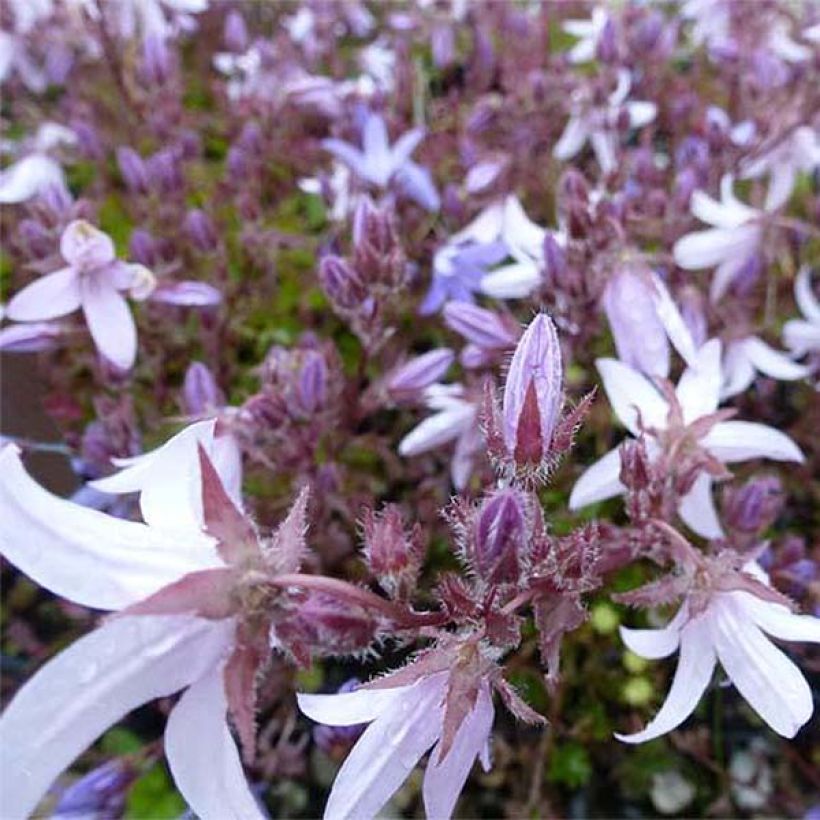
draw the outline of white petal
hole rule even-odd
[[[602,378],[603,384],[613,410],[619,419],[633,435],[638,435],[640,431],[638,421],[639,416],[644,427],[654,427],[665,430],[668,406],[660,393],[645,376],[616,359],[601,358],[596,360],[596,365]]]
[[[797,356],[801,356],[811,351],[820,350],[820,322],[814,323],[797,319],[786,321],[783,330],[783,343]]]
[[[757,626],[770,635],[781,640],[820,643],[820,618],[809,615],[794,614],[785,606],[761,599],[750,593],[739,590],[727,594],[731,595],[745,613]]]
[[[698,476],[689,492],[680,499],[678,511],[681,518],[690,529],[705,538],[714,539],[723,536],[723,531],[716,510],[712,494],[712,479],[705,471]]]
[[[264,817],[251,792],[244,774],[237,747],[226,722],[227,703],[223,684],[223,664],[213,667],[186,691],[169,716],[165,734],[165,752],[175,782],[192,811],[203,820],[239,820]]]
[[[470,425],[475,417],[475,407],[465,404],[436,414],[424,420],[402,439],[398,448],[399,454],[403,456],[414,456],[445,444],[459,437],[466,427]]]
[[[426,131],[422,128],[415,128],[403,134],[395,143],[392,148],[392,164],[394,168],[398,168],[405,163],[418,145],[423,139]]]
[[[633,629],[621,626],[620,631],[621,638],[628,649],[638,656],[648,659],[659,659],[667,657],[677,651],[680,644],[680,638],[681,628],[688,616],[688,608],[684,604],[666,627],[659,629]]]
[[[728,259],[746,258],[757,247],[760,236],[760,228],[756,225],[744,225],[729,229],[717,228],[687,234],[676,242],[673,248],[674,261],[684,269],[695,270],[712,267]]]
[[[701,441],[702,445],[711,453],[722,461],[727,463],[761,457],[782,461],[804,462],[803,455],[795,443],[785,434],[773,428],[759,423],[740,421],[727,421],[717,424]]]
[[[619,449],[614,449],[586,469],[574,485],[569,501],[569,509],[575,510],[595,502],[607,499],[624,492],[625,488],[619,478],[621,462]]]
[[[616,137],[613,133],[596,130],[590,133],[590,141],[597,160],[604,175],[612,173],[617,168],[617,141]]]
[[[715,412],[718,406],[722,379],[721,362],[721,343],[719,339],[711,339],[698,350],[693,364],[684,371],[676,388],[676,394],[682,409],[685,424],[689,424],[702,416]]]
[[[653,273],[652,280],[654,287],[653,299],[657,316],[664,328],[669,339],[672,344],[688,365],[694,363],[696,356],[696,346],[691,333],[682,315],[665,284],[657,275]]]
[[[7,317],[15,321],[38,321],[51,319],[71,313],[80,307],[81,297],[78,274],[72,267],[66,267],[37,279],[9,300],[6,310]]]
[[[820,301],[816,298],[812,286],[811,269],[807,266],[803,266],[800,270],[795,280],[794,292],[797,304],[806,319],[815,324],[820,324]]]
[[[702,221],[718,228],[729,229],[738,227],[746,222],[755,212],[736,208],[715,200],[704,192],[699,190],[693,193],[690,202],[690,207],[692,214]]]
[[[136,326],[129,307],[125,299],[110,283],[95,276],[85,276],[81,281],[83,311],[91,334],[99,353],[119,368],[127,371],[133,366],[137,351],[137,339]]]
[[[526,298],[536,289],[541,281],[540,271],[536,263],[532,261],[522,261],[503,266],[481,278],[480,287],[483,293],[494,298],[503,299],[509,299]]]
[[[488,206],[478,214],[476,218],[463,229],[450,237],[449,243],[455,245],[467,242],[474,242],[482,244],[488,244],[496,241],[501,234],[504,222],[505,203],[502,199]]]
[[[416,683],[405,692],[399,703],[376,720],[365,730],[346,759],[335,780],[324,814],[325,820],[363,820],[374,817],[404,781],[427,749],[431,747],[441,732],[442,709],[441,704],[448,673],[441,673]]]
[[[50,187],[66,187],[62,170],[58,163],[46,156],[39,154],[32,154],[11,165],[0,172],[0,204],[10,204],[23,202]]]
[[[373,721],[385,712],[393,708],[398,700],[402,699],[410,686],[385,689],[360,689],[355,691],[329,695],[322,695],[297,693],[297,699],[300,710],[310,718],[318,723],[331,726],[350,726]]]
[[[654,120],[657,113],[657,107],[654,103],[646,101],[634,101],[627,104],[626,108],[630,119],[630,126],[633,128],[641,128]]]
[[[710,609],[715,627],[714,640],[720,663],[740,693],[767,724],[780,735],[791,739],[811,716],[813,704],[811,691],[799,669],[788,659],[786,655],[771,643],[730,596],[721,596]]]
[[[7,819],[28,816],[56,777],[105,730],[135,708],[155,698],[170,695],[202,676],[223,654],[234,630],[230,622],[213,622],[187,616],[137,616],[113,620],[78,641],[42,667],[20,690],[0,718],[0,814]]]
[[[209,539],[196,533],[188,537],[172,536],[139,523],[122,520],[59,498],[42,489],[25,471],[15,446],[7,446],[0,451],[0,553],[39,584],[60,596],[89,607],[112,610],[128,606],[189,572],[222,565]]]
[[[765,203],[765,210],[771,212],[786,204],[793,190],[796,177],[796,168],[791,162],[778,162],[773,165],[770,173],[769,186]]]
[[[805,366],[796,363],[783,353],[775,349],[756,337],[749,337],[743,343],[746,354],[751,362],[758,371],[772,378],[783,380],[791,380],[803,378],[810,374],[811,369]]]
[[[692,713],[710,681],[715,663],[715,654],[710,635],[710,619],[707,613],[690,622],[681,632],[681,652],[672,685],[665,701],[659,712],[643,731],[629,735],[615,734],[619,740],[629,743],[642,743],[660,736],[676,728]]]
[[[494,714],[492,699],[487,682],[481,682],[475,704],[458,729],[450,749],[443,762],[439,762],[439,743],[432,753],[426,769],[423,786],[423,795],[426,817],[436,820],[450,818],[473,764],[486,744],[493,724]]]
[[[589,131],[585,119],[578,115],[572,115],[567,124],[559,140],[555,145],[553,149],[553,155],[556,159],[563,160],[568,160],[575,156],[583,147],[586,142],[589,135]]]
[[[514,195],[508,195],[505,200],[504,205],[503,224],[501,237],[510,249],[513,255],[521,261],[528,261],[533,258],[538,258],[542,255],[543,243],[546,234],[546,230],[531,220],[526,213],[519,199]]]
[[[721,401],[745,391],[753,383],[756,373],[754,367],[745,352],[742,342],[732,342],[727,347],[723,363],[723,376],[720,397]]]

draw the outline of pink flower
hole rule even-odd
[[[100,353],[120,369],[129,370],[135,361],[137,349],[136,325],[121,291],[128,291],[133,298],[145,298],[154,287],[154,276],[143,266],[120,262],[116,258],[113,242],[107,235],[83,220],[75,220],[66,227],[60,242],[61,253],[68,265],[33,282],[12,298],[7,307],[7,317],[16,321],[42,321],[65,315],[82,308],[91,335]]]
[[[660,711],[644,730],[630,735],[616,735],[620,740],[630,743],[641,743],[657,737],[677,727],[692,713],[711,680],[715,665],[719,661],[726,674],[749,704],[774,731],[791,739],[813,714],[813,704],[811,690],[800,671],[791,660],[768,640],[768,636],[788,641],[804,641],[820,643],[820,618],[793,614],[785,605],[756,595],[742,588],[728,591],[712,591],[704,603],[695,592],[687,598],[672,621],[663,629],[634,630],[621,627],[621,636],[628,648],[641,657],[655,659],[667,657],[679,649],[680,657],[670,691]],[[765,576],[757,565],[753,563],[745,567],[745,574],[764,580]]]
[[[324,818],[355,818],[359,820],[374,817],[402,784],[428,749],[433,748],[424,776],[423,795],[427,818],[438,820],[450,817],[475,759],[480,758],[485,769],[489,769],[488,741],[495,716],[488,679],[482,678],[476,683],[473,702],[460,722],[446,750],[442,748],[445,729],[446,703],[451,676],[449,671],[441,671],[421,677],[410,684],[392,688],[364,689],[336,695],[298,695],[299,709],[318,722],[333,726],[348,726],[369,722],[370,724],[349,754],[337,776],[324,813]]]

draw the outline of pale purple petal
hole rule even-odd
[[[175,784],[193,812],[200,818],[223,818],[227,820],[253,820],[264,817],[248,785],[236,746],[226,721],[227,704],[223,680],[223,664],[217,664],[210,669],[185,692],[169,716],[165,733],[165,752]]]
[[[720,663],[735,686],[748,703],[773,730],[790,739],[811,717],[813,706],[811,691],[798,667],[780,650],[771,643],[732,598],[722,595],[710,609],[714,626],[714,641]]]
[[[561,136],[553,149],[553,155],[556,159],[563,160],[568,160],[578,154],[586,142],[589,135],[589,130],[584,118],[578,115],[572,115],[567,123]]]
[[[820,324],[820,302],[815,295],[812,285],[812,274],[809,266],[803,266],[800,270],[795,280],[794,291],[795,299],[800,310],[806,319],[815,324]]]
[[[475,467],[476,457],[482,448],[483,440],[481,431],[477,424],[472,424],[458,438],[452,455],[450,472],[452,482],[457,491],[461,491],[466,488]]]
[[[744,208],[738,208],[726,203],[716,201],[704,192],[699,190],[693,193],[690,202],[690,207],[692,214],[702,221],[718,228],[727,229],[736,228],[748,221],[754,212]]]
[[[786,606],[762,599],[748,592],[740,590],[728,593],[747,617],[766,633],[781,640],[820,643],[820,618],[810,615],[802,615],[791,612]]]
[[[720,396],[722,400],[738,394],[747,389],[754,381],[756,374],[755,369],[745,352],[743,342],[731,342],[727,347],[723,363],[723,378]]]
[[[702,445],[711,453],[722,461],[728,463],[755,458],[768,458],[780,461],[791,461],[803,463],[804,456],[793,440],[784,433],[771,427],[754,422],[736,421],[724,421],[714,426],[701,441]]]
[[[439,761],[440,742],[431,754],[424,777],[423,792],[426,817],[445,820],[451,817],[457,801],[476,758],[480,755],[487,742],[494,721],[494,710],[488,684],[483,680],[479,687],[475,704],[459,728],[447,755],[443,761]]]
[[[396,704],[405,696],[410,686],[385,689],[360,689],[349,692],[319,695],[297,693],[297,699],[300,710],[310,718],[318,723],[331,726],[350,726],[371,722],[384,713],[396,708]]]
[[[62,169],[56,161],[42,154],[32,154],[0,171],[0,204],[12,204],[24,202],[51,187],[65,188],[65,181]]]
[[[612,173],[617,168],[617,141],[615,135],[609,132],[596,130],[590,133],[590,140],[594,153],[604,175]]]
[[[696,345],[688,326],[665,284],[657,275],[653,273],[652,280],[655,290],[653,295],[656,313],[670,341],[674,347],[688,365],[693,364],[696,358]]]
[[[711,339],[698,350],[693,364],[684,371],[677,385],[676,394],[682,410],[684,423],[688,424],[701,417],[715,412],[718,406],[722,379],[721,360],[721,343],[719,339]]]
[[[708,612],[691,621],[682,629],[680,637],[680,655],[673,682],[663,706],[653,720],[640,732],[629,735],[615,734],[619,740],[629,743],[642,743],[660,736],[676,728],[693,712],[711,679],[715,664],[715,654],[711,634],[712,626],[710,616]]]
[[[79,278],[76,270],[71,267],[66,267],[35,280],[12,298],[6,308],[6,317],[15,321],[40,321],[62,316],[77,310],[81,303],[81,296]]]
[[[668,406],[660,393],[648,379],[630,367],[615,359],[602,358],[595,361],[602,379],[603,385],[613,410],[619,419],[633,435],[638,435],[640,430],[638,422],[639,416],[645,427],[665,428]]]
[[[189,281],[160,285],[153,290],[150,296],[152,301],[178,306],[199,307],[212,307],[220,304],[222,300],[222,293],[215,287],[203,282]]]
[[[114,261],[116,256],[113,240],[105,233],[84,220],[73,220],[64,230],[60,240],[60,251],[64,259],[74,267],[86,271],[90,271],[100,268]]]
[[[368,171],[364,156],[360,150],[350,144],[338,139],[329,138],[322,141],[322,147],[339,160],[346,164],[354,173],[362,179],[369,180]]]
[[[796,179],[796,167],[790,162],[779,162],[774,164],[770,171],[769,184],[765,204],[765,210],[769,212],[776,210],[787,203],[791,195]]]
[[[412,199],[422,207],[431,212],[439,211],[441,201],[429,170],[412,162],[407,162],[396,171],[394,179],[396,184],[404,195]]]
[[[91,334],[99,353],[123,371],[133,367],[137,351],[137,340],[136,327],[129,307],[123,296],[107,282],[96,276],[86,276],[81,280],[82,296],[82,308]]]
[[[392,163],[394,168],[399,168],[407,162],[415,149],[424,138],[426,131],[422,128],[415,128],[403,134],[394,144],[392,148]]]
[[[457,438],[473,421],[475,417],[475,406],[465,403],[438,413],[424,420],[401,440],[398,450],[402,456],[413,456],[433,449]]]
[[[37,352],[54,348],[61,336],[65,333],[66,329],[63,325],[55,322],[28,322],[10,326],[0,329],[0,350],[8,352]]]
[[[742,342],[746,354],[751,362],[758,371],[774,379],[791,380],[803,378],[810,374],[811,368],[796,363],[783,353],[774,349],[757,337],[750,337]]]
[[[714,503],[712,492],[712,478],[706,473],[702,471],[697,477],[688,493],[680,499],[678,511],[681,518],[687,525],[691,529],[702,537],[712,539],[721,537],[723,532]]]
[[[74,602],[100,609],[118,609],[132,604],[192,571],[220,566],[221,562],[209,539],[195,532],[186,537],[172,536],[139,523],[122,520],[78,505],[52,495],[34,482],[24,469],[16,447],[9,445],[0,450],[0,550],[5,558],[43,587]]]
[[[133,709],[158,697],[169,696],[200,677],[224,655],[234,629],[229,622],[213,622],[188,616],[139,616],[113,620],[71,645],[40,669],[17,694],[0,718],[0,804],[4,817],[28,817],[56,777],[103,732]]]
[[[441,673],[419,681],[407,690],[394,708],[385,712],[366,729],[346,759],[337,776],[325,809],[324,817],[328,820],[338,820],[342,818],[365,818],[375,816],[408,776],[426,750],[431,747],[441,732],[442,710],[441,702],[448,673]]]
[[[760,238],[760,228],[755,225],[744,225],[736,228],[727,229],[719,228],[687,234],[676,242],[673,248],[674,259],[680,267],[691,270],[707,268],[718,264],[727,259],[745,258],[756,249]]]
[[[811,322],[800,320],[790,320],[785,323],[783,330],[783,342],[796,356],[801,356],[811,351],[820,350],[820,322]]]
[[[592,503],[598,502],[623,493],[625,489],[619,478],[621,467],[620,449],[614,449],[587,468],[574,485],[569,501],[569,509],[575,510]]]
[[[742,254],[737,254],[729,257],[724,261],[718,265],[712,276],[710,287],[710,300],[715,303],[724,296],[735,280],[741,273],[745,266],[750,263],[751,256]]]

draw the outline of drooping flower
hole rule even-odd
[[[754,422],[723,420],[717,414],[721,381],[721,342],[715,338],[700,348],[695,362],[683,373],[673,394],[664,396],[649,379],[621,362],[611,359],[600,359],[596,362],[605,390],[616,415],[634,437],[643,431],[647,434],[647,447],[653,462],[666,447],[674,445],[677,463],[685,456],[702,456],[704,468],[713,459],[722,464],[762,457],[783,461],[803,462],[803,455],[791,439],[779,430]],[[577,481],[570,496],[569,507],[575,509],[621,494],[625,489],[619,478],[621,461],[619,449],[614,449],[590,466]],[[699,469],[691,489],[681,498],[678,511],[681,517],[692,530],[707,538],[720,538],[722,531],[714,506],[711,490],[713,478],[706,469]]]
[[[799,272],[795,281],[794,293],[797,304],[804,318],[800,319],[793,319],[786,322],[783,329],[783,342],[792,352],[796,356],[802,356],[810,352],[820,351],[820,304],[812,288],[811,269],[805,265]]]
[[[82,308],[90,333],[100,353],[117,367],[126,370],[133,366],[137,351],[136,326],[122,291],[126,291],[134,298],[145,298],[154,287],[154,277],[144,266],[117,261],[113,242],[110,237],[84,220],[75,220],[66,227],[60,242],[60,251],[68,266],[44,276],[26,287],[12,298],[7,307],[7,317],[15,321],[38,322],[62,316]]]
[[[362,180],[383,189],[392,184],[427,210],[437,211],[440,205],[439,197],[428,170],[410,160],[410,156],[426,134],[423,129],[417,128],[405,133],[391,146],[389,140],[385,120],[378,114],[368,111],[362,127],[362,149],[334,138],[324,140],[322,144],[324,148],[344,163]]]
[[[723,362],[723,377],[720,398],[724,400],[745,391],[754,381],[757,372],[777,380],[794,380],[804,378],[810,374],[811,368],[792,361],[787,355],[773,348],[755,335],[728,342]]]
[[[717,662],[748,703],[771,728],[783,737],[792,738],[813,714],[812,692],[797,666],[770,641],[769,637],[787,641],[820,642],[820,618],[792,613],[775,592],[767,593],[765,573],[753,561],[740,572],[728,570],[716,560],[704,559],[698,588],[693,588],[672,620],[665,628],[637,630],[621,627],[622,640],[633,653],[648,659],[664,658],[679,650],[680,655],[674,678],[665,702],[656,716],[642,731],[630,735],[616,734],[625,743],[642,743],[675,729],[692,713],[710,682]]]
[[[721,201],[717,202],[702,191],[694,191],[690,205],[692,213],[700,220],[715,227],[707,230],[690,233],[677,240],[673,249],[675,261],[682,269],[695,270],[717,266],[711,283],[710,294],[713,301],[720,299],[743,270],[754,261],[759,251],[762,238],[761,212],[740,202],[733,194],[733,178],[727,174],[721,181]]]

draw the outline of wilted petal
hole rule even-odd
[[[440,744],[433,750],[424,776],[423,795],[426,817],[431,818],[450,818],[473,764],[486,745],[494,721],[494,710],[488,684],[484,680],[479,687],[475,704],[462,723],[444,760],[439,760]]]
[[[619,449],[614,449],[590,466],[575,483],[569,501],[569,509],[575,510],[592,503],[610,498],[624,492],[625,488],[620,479],[621,461]]]
[[[331,726],[351,726],[373,721],[383,714],[396,708],[396,704],[405,696],[410,687],[398,687],[390,689],[359,689],[354,691],[327,695],[318,695],[297,693],[297,699],[300,710],[310,718],[318,723]]]
[[[191,809],[198,817],[241,820],[264,817],[249,788],[235,743],[226,721],[227,705],[223,681],[223,668],[221,664],[213,666],[185,692],[170,714],[165,733],[165,750],[169,766],[176,785]]]
[[[441,732],[441,701],[447,673],[440,673],[417,683],[407,690],[393,708],[385,712],[366,729],[346,759],[337,776],[325,809],[324,817],[333,820],[373,817],[405,780],[427,749],[431,747]]]
[[[710,681],[715,664],[715,652],[710,634],[712,628],[709,612],[691,621],[681,632],[680,655],[673,682],[663,706],[653,720],[640,732],[630,735],[614,734],[619,740],[629,743],[642,743],[660,736],[676,728],[692,713]]]
[[[153,699],[173,694],[204,674],[225,652],[233,630],[229,625],[183,616],[159,617],[145,616],[113,620],[71,645],[40,669],[21,689],[0,718],[0,812],[5,818],[29,816],[57,775],[109,727],[133,709]]]
[[[771,427],[759,423],[740,421],[724,421],[714,426],[701,440],[701,444],[711,453],[722,461],[727,463],[762,457],[783,461],[804,462],[804,457],[797,445],[784,433]]]
[[[99,353],[120,369],[127,370],[133,366],[137,351],[137,338],[136,327],[129,307],[123,296],[106,281],[97,276],[86,276],[81,281],[83,310],[89,329]]]
[[[11,299],[6,308],[6,316],[13,321],[41,321],[65,315],[79,309],[81,302],[81,295],[79,278],[75,268],[67,267],[44,276],[28,285]]]
[[[0,451],[0,550],[5,558],[38,583],[56,594],[86,606],[102,609],[120,609],[153,593],[187,573],[222,564],[209,540],[195,533],[186,537],[172,536],[138,523],[121,520],[56,497],[42,488],[25,472],[16,446],[7,446]]]
[[[718,406],[722,379],[721,362],[721,343],[719,339],[712,339],[699,348],[693,362],[683,373],[676,388],[676,394],[682,410],[684,423],[689,424],[699,418],[715,412]]]
[[[696,479],[688,493],[680,499],[678,511],[681,518],[693,531],[705,538],[714,539],[722,536],[723,532],[714,503],[712,492],[712,478],[703,471]]]
[[[638,435],[640,431],[638,421],[639,417],[645,427],[665,428],[668,407],[660,393],[648,379],[630,367],[615,359],[602,358],[595,361],[602,379],[603,384],[613,410],[619,419],[633,435]]]
[[[714,627],[714,641],[720,663],[740,693],[767,724],[780,735],[791,739],[811,716],[813,704],[811,691],[802,674],[792,661],[769,641],[731,597],[722,594],[711,608]]]

